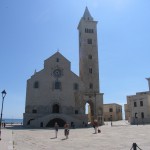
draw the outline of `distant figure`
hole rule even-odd
[[[93,125],[93,126],[95,130],[95,134],[97,134],[98,128],[98,122],[95,118]]]
[[[112,120],[111,122],[111,127],[112,125]]]
[[[66,123],[64,126],[64,134],[66,137],[66,139],[68,139],[69,131],[69,124]]]
[[[55,127],[54,125],[55,131],[55,137],[57,138],[58,131],[58,127],[59,127],[56,121],[55,123]]]
[[[85,122],[83,120],[82,127],[85,127]]]

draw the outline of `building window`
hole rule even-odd
[[[143,106],[143,101],[140,101],[140,106]]]
[[[39,88],[39,83],[40,82],[36,81],[34,83],[34,88]]]
[[[61,82],[57,81],[55,83],[55,89],[61,89]]]
[[[89,73],[93,74],[92,73],[92,68],[89,68]]]
[[[75,114],[78,114],[78,110],[75,110]]]
[[[55,113],[59,113],[59,105],[58,104],[54,104],[53,107],[53,111],[51,112]]]
[[[141,117],[143,120],[144,116],[144,112],[141,113]]]
[[[92,44],[92,39],[87,39],[87,43],[90,44]]]
[[[113,108],[109,108],[109,112],[113,112]]]
[[[138,118],[137,113],[135,113],[135,118]]]
[[[59,62],[59,58],[56,58],[56,62]]]
[[[134,103],[134,107],[137,107],[137,103],[135,101]]]
[[[90,90],[91,89],[93,89],[93,84],[91,82],[89,85]]]
[[[92,55],[88,55],[88,58],[91,59],[92,59]]]
[[[37,113],[37,111],[38,110],[34,109],[33,108],[32,113],[36,114],[34,113]]]
[[[74,83],[74,90],[78,90],[79,89],[79,85],[76,83]]]

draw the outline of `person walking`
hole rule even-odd
[[[95,118],[94,122],[94,126],[93,124],[95,130],[95,134],[97,134],[98,128],[98,122]]]
[[[55,131],[55,137],[57,138],[58,131],[58,127],[59,127],[56,121],[55,123],[55,127],[54,125]]]
[[[64,126],[64,134],[66,137],[66,139],[68,139],[69,133],[69,124],[66,123]]]

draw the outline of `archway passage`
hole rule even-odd
[[[51,120],[50,120],[46,126],[47,127],[54,127],[56,121],[58,123],[59,127],[64,127],[64,126],[66,122],[63,120],[59,118],[55,118]]]
[[[92,101],[90,100],[86,102],[85,107],[85,114],[89,115],[88,116],[88,123],[92,123],[94,118],[94,105]]]

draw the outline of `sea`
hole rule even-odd
[[[13,124],[22,124],[23,123],[23,119],[11,119],[3,118],[2,121],[3,122],[10,124],[12,123]]]

